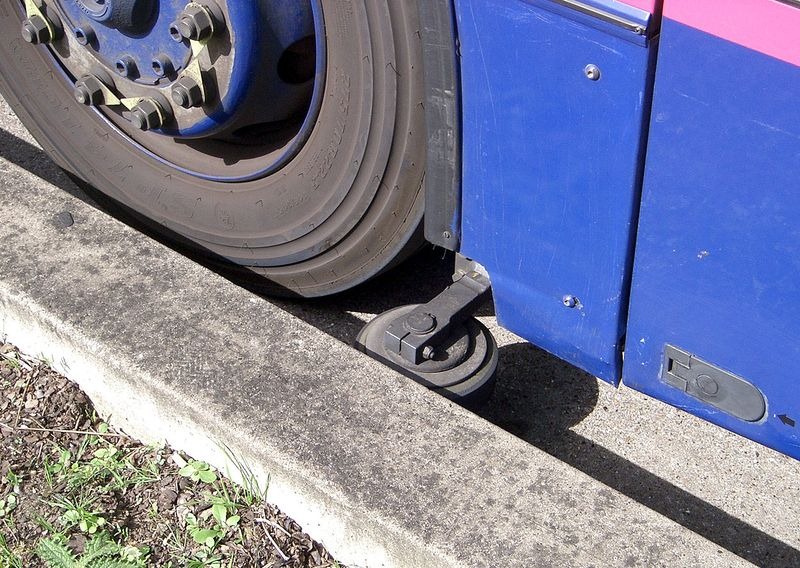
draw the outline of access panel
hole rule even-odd
[[[652,19],[647,0],[625,3],[609,0],[566,1],[536,0],[461,0],[456,2],[462,61],[463,109],[463,186],[462,253],[485,265],[491,277],[497,316],[502,325],[564,359],[612,383],[621,376],[621,344],[624,331],[636,217],[639,203],[645,127],[649,109]]]
[[[666,0],[635,262],[624,372],[624,383],[800,459],[800,167],[800,49],[797,42],[800,8],[774,0]]]

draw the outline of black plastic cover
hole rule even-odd
[[[680,389],[690,395],[740,419],[750,422],[756,422],[762,419],[766,412],[766,401],[760,390],[746,380],[705,361],[677,347],[667,345],[665,349],[665,363],[662,377],[665,382],[672,386]]]

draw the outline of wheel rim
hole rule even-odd
[[[76,95],[142,152],[175,169],[198,178],[220,182],[252,181],[277,172],[299,152],[315,127],[325,88],[326,60],[325,30],[320,0],[230,0],[198,3],[176,0],[61,0],[40,11],[61,37],[50,45],[65,81],[76,83]]]

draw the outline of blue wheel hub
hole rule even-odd
[[[153,17],[159,4],[157,0],[76,0],[77,7],[90,19],[115,29],[121,32],[135,34],[146,27]]]
[[[241,181],[267,175],[280,168],[297,153],[311,132],[321,103],[325,76],[324,27],[320,0],[61,0],[53,3],[64,32],[50,47],[65,72],[65,78],[75,83],[77,100],[94,107],[103,117],[130,137],[142,150],[177,168],[203,178],[225,181]],[[205,170],[204,152],[229,153],[231,163],[239,163],[243,154],[253,167],[227,176]],[[263,159],[257,159],[259,144],[263,145]],[[176,147],[175,140],[185,140],[185,144]]]
[[[184,0],[75,0],[60,2],[68,27],[64,32],[80,38],[86,38],[83,48],[87,54],[95,57],[113,73],[119,73],[116,63],[127,60],[131,61],[125,77],[147,84],[156,85],[161,76],[153,67],[153,61],[159,56],[168,59],[175,71],[181,71],[191,56],[191,50],[188,43],[177,42],[168,34],[169,25],[186,4]]]

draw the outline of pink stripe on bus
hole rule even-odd
[[[741,45],[795,65],[800,66],[800,9],[775,0],[664,0],[664,17]]]
[[[655,6],[656,0],[619,0],[620,3],[628,5],[648,12],[652,14],[655,10]]]

